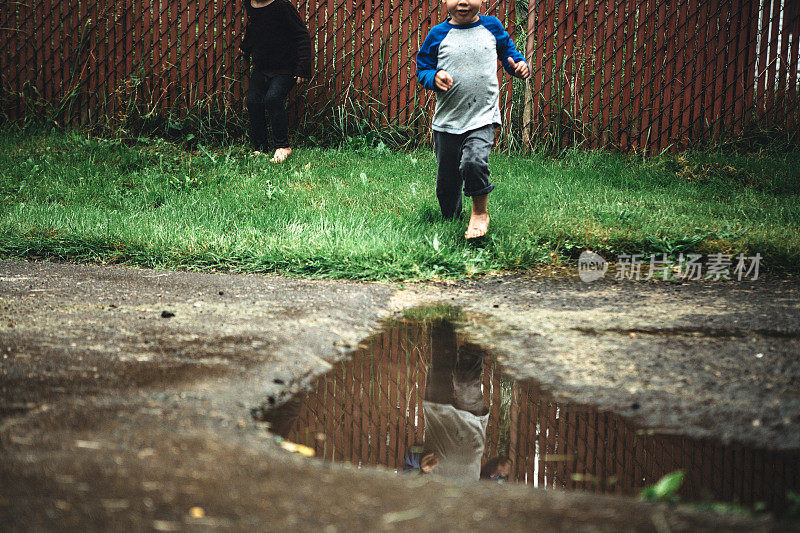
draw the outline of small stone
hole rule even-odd
[[[176,315],[172,312],[164,310],[164,311],[161,312],[161,318],[170,318],[175,316]]]
[[[224,291],[219,291],[219,293],[218,293],[220,296],[224,295]]]
[[[762,425],[762,421],[759,419],[754,419],[752,422],[752,426],[755,427],[759,427]]]
[[[757,358],[761,358],[765,355],[762,353],[758,353],[754,356]]]
[[[192,518],[204,518],[205,516],[205,512],[203,508],[201,507],[195,506],[195,507],[190,508],[189,513]]]
[[[67,502],[63,500],[57,500],[55,503],[56,508],[63,511],[68,511],[71,509],[71,505]]]

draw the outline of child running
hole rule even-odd
[[[462,186],[465,196],[472,196],[472,211],[465,238],[472,239],[484,236],[488,230],[489,218],[487,209],[488,195],[495,187],[489,180],[488,156],[494,141],[494,128],[502,123],[499,107],[499,87],[496,68],[498,58],[507,72],[523,79],[530,75],[529,67],[498,19],[494,17],[478,15],[478,11],[484,0],[444,0],[449,16],[447,20],[431,29],[417,55],[417,77],[424,87],[436,91],[436,105],[432,124],[434,148],[438,164],[436,193],[444,219],[450,219],[462,213]]]
[[[305,23],[295,7],[287,0],[244,0],[248,20],[243,41],[240,47],[242,51],[253,59],[253,69],[249,79],[247,94],[247,106],[250,124],[250,139],[254,149],[254,155],[260,155],[268,150],[265,110],[269,117],[274,141],[275,151],[270,161],[277,163],[283,162],[292,152],[288,136],[288,116],[284,101],[295,82],[308,80],[312,76],[311,43]]]

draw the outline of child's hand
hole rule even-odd
[[[447,91],[452,87],[454,82],[452,77],[447,71],[443,70],[439,70],[435,76],[434,83],[437,88],[443,91]]]
[[[530,77],[530,71],[528,65],[525,61],[515,62],[512,57],[508,57],[507,60],[510,66],[514,70],[514,74],[519,77],[524,79]]]

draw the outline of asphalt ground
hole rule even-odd
[[[800,281],[783,279],[730,282],[597,281],[588,284],[566,271],[487,277],[468,282],[396,284],[292,279],[273,276],[157,271],[110,266],[1,261],[0,274],[0,529],[7,530],[278,530],[499,530],[622,531],[784,530],[798,523],[769,517],[716,514],[620,497],[526,488],[522,486],[445,483],[425,477],[410,478],[385,470],[324,463],[284,451],[264,426],[251,419],[249,410],[269,397],[287,397],[349,353],[387,318],[412,307],[442,302],[462,308],[466,317],[464,334],[491,351],[512,377],[537,380],[559,400],[593,404],[642,424],[690,436],[781,450],[800,450]]]

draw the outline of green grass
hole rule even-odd
[[[243,146],[186,149],[160,140],[141,139],[135,144],[94,138],[75,132],[35,133],[0,130],[0,256],[122,263],[159,268],[212,269],[241,272],[277,272],[309,276],[363,279],[420,279],[459,278],[503,270],[525,270],[547,263],[571,263],[587,246],[612,261],[622,252],[762,253],[762,272],[800,273],[800,151],[738,155],[695,153],[646,159],[606,152],[568,152],[559,157],[493,155],[490,163],[496,188],[490,197],[491,234],[478,244],[464,241],[465,220],[442,222],[434,193],[435,161],[430,149],[400,154],[383,149],[301,149],[282,167],[248,156]]]

